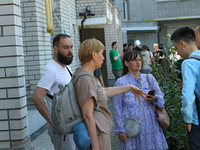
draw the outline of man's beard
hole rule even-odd
[[[59,50],[58,48],[58,52],[57,59],[60,63],[67,65],[70,65],[73,59],[73,54],[71,53],[67,54],[66,56],[62,54]],[[71,56],[71,57],[70,58],[70,56]]]

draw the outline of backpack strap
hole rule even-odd
[[[89,73],[85,71],[80,73],[74,77],[73,75],[72,80],[73,81],[71,81],[73,85],[75,84],[78,79],[82,76],[88,75],[89,76],[92,78],[95,84],[96,94],[97,92],[97,85],[95,80],[93,76]],[[99,105],[96,101],[96,110],[99,110]]]
[[[196,55],[193,55],[186,58],[187,59],[195,59],[200,60],[200,56]]]
[[[199,129],[200,127],[200,105],[199,100],[197,96],[197,93],[195,91],[195,102],[197,110],[198,119],[199,123]]]
[[[53,96],[47,93],[46,92],[46,96],[47,96],[51,99],[53,100]],[[68,67],[66,65],[66,68],[71,76],[72,78],[72,74]]]
[[[85,76],[86,75],[90,76],[93,80],[95,84],[95,88],[97,93],[97,85],[95,80],[93,76],[89,73],[84,71],[84,72],[79,73],[79,74],[72,78],[72,84],[74,85],[81,76]]]
[[[72,74],[68,67],[66,65],[66,67],[68,71],[72,78]]]

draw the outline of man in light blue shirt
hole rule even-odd
[[[197,110],[195,102],[195,91],[199,100],[200,98],[200,61],[195,59],[187,59],[185,60],[184,60],[181,66],[183,82],[182,97],[182,106],[181,111],[184,117],[184,122],[186,123],[187,127],[188,138],[189,142],[189,146],[191,150],[200,150],[200,133],[198,117]],[[186,27],[183,27],[178,29],[172,34],[171,39],[173,42],[175,47],[178,51],[178,54],[182,56],[184,58],[194,55],[200,56],[200,52],[197,47],[195,41],[195,35],[194,31],[190,28]]]

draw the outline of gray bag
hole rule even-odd
[[[76,97],[74,90],[74,86],[73,86],[80,77],[83,76],[87,75],[91,77],[94,81],[96,89],[97,92],[97,87],[96,82],[93,77],[92,75],[87,72],[82,72],[75,76],[75,79],[74,76],[73,76],[70,82],[64,86],[61,84],[58,85],[58,86],[60,90],[57,94],[54,94],[52,104],[51,118],[55,128],[61,133],[65,134],[69,134],[72,133],[72,128],[79,123],[83,121],[82,114],[78,103]],[[97,110],[98,108],[98,102],[97,104]]]
[[[126,136],[130,138],[130,137],[134,137],[138,135],[140,131],[140,128],[141,122],[135,118],[131,117],[127,118],[124,122],[124,127],[126,131]],[[140,110],[141,112],[141,103],[140,105]],[[139,113],[139,119],[140,117],[140,112]]]
[[[138,135],[140,131],[140,128],[141,122],[139,121],[135,118],[129,117],[131,118],[127,118],[124,123],[124,127],[126,131],[126,136],[129,137],[134,137]]]

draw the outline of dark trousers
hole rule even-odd
[[[116,80],[122,76],[122,69],[120,70],[112,70],[113,73],[115,77],[115,81]]]
[[[200,130],[199,125],[196,125],[192,124],[192,127],[190,132],[189,133],[187,129],[188,138],[189,146],[190,150],[200,150]]]

